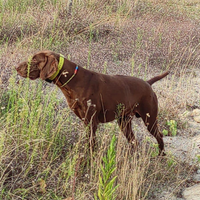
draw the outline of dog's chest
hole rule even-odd
[[[69,91],[67,88],[67,90],[63,88],[60,88],[66,98],[68,105],[73,112],[81,119],[83,119],[85,117],[87,110],[87,106],[85,101],[84,100],[80,100],[76,95],[75,96],[73,91],[69,89]]]

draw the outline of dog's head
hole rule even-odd
[[[40,78],[43,80],[50,78],[58,69],[58,66],[59,54],[49,51],[43,51],[36,53],[33,57],[28,60],[28,61],[20,63],[16,69],[19,75],[25,78],[28,77],[32,80],[34,80],[38,78]]]

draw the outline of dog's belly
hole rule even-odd
[[[98,119],[100,123],[103,123],[110,122],[114,120],[115,120],[116,116],[115,112],[114,111],[110,111],[106,110],[106,111],[101,110],[98,115]]]
[[[130,108],[118,107],[114,110],[103,110],[105,111],[101,110],[98,114],[98,119],[100,123],[103,123],[110,122],[116,119],[116,120],[123,117],[124,116],[132,116],[136,115],[137,111],[136,112],[136,107],[134,108],[135,107]]]

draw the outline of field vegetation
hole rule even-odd
[[[171,75],[152,86],[159,99],[159,122],[161,130],[166,130],[166,135],[185,135],[190,134],[186,121],[182,120],[179,116],[186,111],[200,107],[200,101],[194,84],[193,79],[199,75],[200,51],[200,5],[199,0],[134,0],[86,0],[82,1],[50,0],[23,0],[19,1],[9,0],[0,0],[0,7],[0,198],[5,200],[14,199],[54,199],[58,200],[99,199],[106,200],[117,199],[121,200],[158,199],[162,191],[170,190],[171,196],[181,197],[182,191],[185,187],[193,184],[190,178],[196,168],[196,164],[188,164],[191,162],[184,162],[168,151],[166,157],[161,158],[157,156],[158,150],[157,143],[149,134],[141,121],[136,118],[133,128],[140,143],[139,148],[131,153],[129,145],[115,122],[101,125],[97,133],[97,150],[93,152],[88,148],[85,129],[81,122],[68,107],[62,94],[54,85],[39,80],[33,81],[19,77],[15,69],[18,63],[25,60],[37,51],[46,49],[61,53],[74,62],[88,69],[107,74],[116,74],[133,75],[146,80],[169,69]],[[174,122],[175,126],[169,125],[169,122]]]

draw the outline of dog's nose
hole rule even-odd
[[[22,72],[23,74],[24,68],[23,66],[25,65],[20,64],[14,68],[16,69],[16,70],[19,75],[21,75]]]
[[[19,66],[21,65],[19,65],[15,67],[16,71],[19,72],[21,67]]]
[[[14,68],[18,71],[24,71],[22,70],[26,69],[27,63],[25,62],[23,62],[19,64]]]

